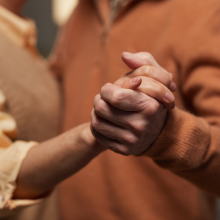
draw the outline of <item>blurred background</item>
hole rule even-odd
[[[52,17],[52,1],[50,0],[30,0],[26,5],[24,9],[24,14],[29,17],[35,20],[38,30],[38,47],[40,51],[44,56],[48,56],[50,52],[54,42],[56,36],[57,30],[57,25],[53,22]]]
[[[64,24],[71,14],[78,2],[78,0],[29,0],[25,7],[23,11],[25,15],[35,20],[38,30],[38,48],[43,56],[47,57],[49,54],[53,46],[56,36],[58,28],[58,26],[62,26]]]
[[[49,55],[54,43],[58,29],[58,27],[63,25],[70,15],[74,9],[77,3],[77,0],[30,0],[27,4],[24,9],[24,14],[29,17],[35,20],[38,30],[38,48],[41,53],[45,58]],[[217,220],[220,220],[220,201],[219,199],[218,206],[218,216]]]

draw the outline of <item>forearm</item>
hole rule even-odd
[[[159,166],[170,170],[193,183],[204,190],[220,197],[220,192],[219,188],[220,180],[219,178],[220,174],[220,128],[209,124],[208,121],[176,108],[174,111],[170,112],[165,128],[153,146],[143,155],[151,157]]]
[[[89,129],[82,129],[82,126],[88,126],[86,125],[82,125],[71,130],[53,139],[40,144],[32,148],[27,155],[22,165],[17,181],[17,186],[16,190],[14,194],[14,198],[25,199],[30,199],[37,198],[41,196],[60,182],[66,178],[70,176],[82,168],[96,156],[104,150],[101,146],[97,144],[91,134]],[[86,137],[88,141],[86,142],[84,137]]]

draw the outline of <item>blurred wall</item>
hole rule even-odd
[[[52,1],[50,0],[29,0],[29,1],[26,5],[23,11],[25,15],[35,20],[38,30],[38,48],[42,55],[46,57],[49,55],[55,39],[57,31],[57,27],[54,23],[52,19]]]
[[[77,5],[79,0],[52,0],[53,4],[53,16],[54,20],[57,24],[61,26],[62,25],[67,21],[70,16]]]

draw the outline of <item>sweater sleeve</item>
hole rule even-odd
[[[213,5],[200,12],[195,21],[192,20],[189,30],[184,36],[185,41],[180,44],[179,49],[175,51],[175,58],[178,65],[177,79],[179,87],[179,93],[184,104],[184,110],[177,107],[174,110],[169,112],[165,126],[162,132],[156,141],[144,155],[151,157],[157,164],[163,168],[170,170],[193,183],[204,190],[209,192],[215,195],[220,196],[220,99],[220,8],[219,4],[216,0]]]

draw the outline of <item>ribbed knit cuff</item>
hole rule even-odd
[[[179,109],[175,108],[173,111],[169,111],[167,120],[164,128],[162,132],[154,144],[143,154],[150,157],[160,166],[174,171],[183,170],[187,170],[194,169],[200,166],[209,146],[210,138],[210,131],[209,124],[203,119],[195,116]]]

